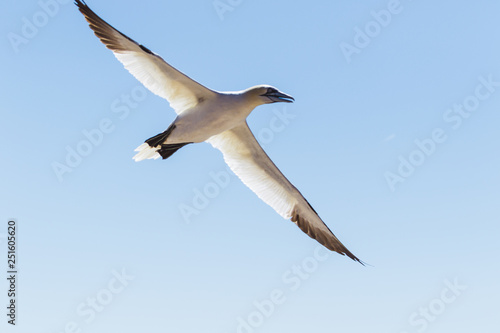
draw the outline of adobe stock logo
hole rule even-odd
[[[352,62],[354,55],[358,55],[366,48],[370,45],[372,41],[378,37],[393,21],[394,17],[401,14],[403,12],[404,8],[400,0],[390,0],[387,4],[385,9],[377,10],[379,11],[372,10],[370,13],[372,20],[365,23],[363,27],[355,26],[354,29],[354,35],[351,43],[345,42],[341,42],[339,46],[345,59],[348,64]]]
[[[112,276],[108,281],[104,287],[86,298],[86,300],[78,305],[76,309],[76,314],[78,315],[78,319],[68,321],[59,332],[64,333],[76,333],[87,332],[88,326],[94,322],[117,298],[122,298],[118,296],[123,293],[129,286],[131,282],[135,280],[135,276],[128,274],[124,268],[121,270],[114,270],[111,272]]]
[[[59,182],[63,182],[66,174],[72,173],[78,167],[83,163],[84,159],[91,155],[96,149],[102,145],[110,134],[113,133],[119,123],[118,120],[123,121],[131,115],[133,110],[137,110],[142,102],[148,97],[148,91],[142,85],[134,87],[129,93],[124,93],[118,98],[113,101],[110,106],[110,110],[115,118],[107,117],[102,118],[94,128],[81,130],[81,135],[83,138],[73,145],[66,145],[65,149],[66,151],[65,157],[60,161],[52,161],[51,167]]]
[[[28,17],[23,16],[21,20],[22,24],[19,33],[13,32],[8,32],[7,37],[13,49],[16,53],[20,53],[20,46],[28,44],[32,40],[40,33],[38,32],[49,23],[50,19],[55,17],[60,12],[60,5],[68,4],[72,0],[41,0],[37,2],[40,9]]]
[[[468,286],[460,283],[456,277],[452,282],[449,280],[445,280],[444,283],[445,287],[441,291],[438,297],[431,299],[426,305],[419,307],[419,309],[410,314],[408,321],[409,325],[414,329],[400,332],[405,333],[416,332],[421,333],[426,332],[433,323],[437,322],[440,317],[462,296],[463,292],[467,290]]]
[[[418,168],[423,166],[428,159],[437,152],[441,145],[448,140],[451,130],[455,131],[461,128],[464,120],[469,119],[474,113],[478,111],[484,102],[491,98],[500,86],[500,81],[495,81],[492,74],[485,77],[481,75],[478,79],[479,82],[471,95],[465,97],[461,103],[456,103],[444,112],[442,117],[444,121],[452,130],[439,127],[432,130],[430,135],[426,138],[414,140],[415,148],[408,154],[398,156],[398,165],[395,172],[388,171],[383,174],[386,182],[392,192],[396,190],[397,185],[403,183],[416,172]]]
[[[299,288],[316,274],[323,262],[332,257],[332,253],[321,246],[317,246],[312,255],[309,255],[299,262],[294,264],[282,274],[281,281],[282,286],[274,289],[269,293],[267,298],[253,301],[252,310],[245,315],[236,317],[237,324],[236,333],[257,333],[266,323],[270,321],[272,316],[285,304]]]
[[[232,12],[232,11],[243,3],[243,0],[214,0],[213,3],[214,8],[218,15],[221,21],[223,21],[227,12]]]

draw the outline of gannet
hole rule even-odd
[[[222,152],[225,161],[233,172],[262,200],[269,205],[285,219],[291,219],[301,230],[327,248],[363,264],[360,260],[347,249],[330,230],[310,204],[279,170],[258,143],[247,124],[246,119],[256,106],[280,102],[289,103],[293,102],[294,98],[269,85],[258,85],[242,91],[232,92],[220,92],[206,88],[171,66],[158,55],[120,32],[107,23],[96,14],[81,0],[76,0],[75,3],[88,22],[90,27],[105,46],[111,50],[124,67],[150,91],[168,101],[177,114],[176,119],[164,132],[148,139],[136,149],[138,153],[133,157],[135,161],[161,158],[166,159],[185,145],[203,142],[207,142]]]

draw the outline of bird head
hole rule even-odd
[[[246,91],[246,95],[253,100],[259,105],[280,102],[292,103],[294,100],[294,98],[288,95],[281,92],[277,89],[271,86],[265,85],[261,85],[250,88]]]

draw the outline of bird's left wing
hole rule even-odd
[[[127,70],[147,88],[155,94],[168,100],[172,108],[179,114],[185,110],[216,94],[216,93],[193,80],[167,63],[159,56],[120,32],[107,23],[96,14],[81,0],[74,0],[77,6],[88,22],[90,27],[105,46],[110,49]]]
[[[300,229],[326,247],[331,250],[347,256],[356,261],[363,263],[345,247],[330,230],[303,196],[287,179],[274,164],[256,140],[246,123],[212,137],[206,141],[221,151],[226,162],[236,175],[261,199],[269,205],[284,218],[292,220]]]

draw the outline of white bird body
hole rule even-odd
[[[172,124],[163,132],[149,139],[135,150],[139,152],[133,157],[137,161],[169,157],[183,146],[193,143],[207,142],[222,152],[225,161],[236,175],[265,202],[284,218],[291,219],[300,229],[326,247],[361,263],[334,235],[303,196],[280,171],[266,154],[253,135],[246,122],[248,115],[259,105],[278,102],[292,102],[293,98],[268,85],[261,85],[237,92],[217,92],[205,87],[174,68],[153,52],[116,30],[98,16],[82,0],[75,0],[77,5],[98,38],[110,49],[128,71],[154,93],[167,100],[178,115]]]
[[[212,137],[239,126],[246,123],[246,119],[257,104],[249,102],[252,98],[247,93],[249,90],[239,92],[215,92],[211,98],[202,101],[190,108],[181,112],[176,118],[171,125],[176,126],[162,143],[166,145],[189,143],[199,143],[204,142]],[[134,160],[139,161],[147,159],[157,159],[161,157],[156,148],[147,144],[143,144],[136,149],[138,153],[134,156]]]
[[[220,93],[216,92],[213,98],[204,101],[178,115],[174,122],[176,129],[170,134],[165,143],[176,143],[191,142],[198,143],[203,142],[213,136],[235,127],[240,123],[244,122],[253,109],[245,103],[245,96],[241,94],[234,94]]]

